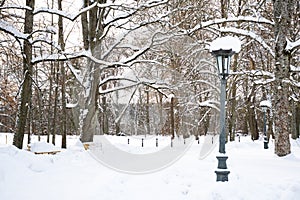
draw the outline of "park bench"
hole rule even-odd
[[[55,155],[55,154],[60,152],[61,151],[54,148],[33,148],[33,150],[31,144],[28,144],[27,146],[27,150],[34,153],[35,154],[39,155],[44,154],[48,154]]]

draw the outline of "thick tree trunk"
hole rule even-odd
[[[82,111],[81,112],[81,119],[82,123],[81,132],[81,142],[93,142],[93,136],[99,131],[100,127],[98,117],[98,106],[99,92],[100,70],[100,66],[89,61],[85,75],[85,84],[84,99],[85,99]],[[81,15],[81,19],[83,39],[84,45],[85,50],[91,50],[94,57],[101,59],[101,37],[103,33],[103,20],[105,8],[94,7]],[[93,1],[84,0],[84,7],[91,5]],[[99,1],[99,2],[104,3],[107,1]]]
[[[289,130],[289,125],[288,121],[289,117],[289,104],[288,97],[289,85],[284,81],[289,78],[290,58],[290,53],[285,50],[287,42],[286,38],[288,37],[289,33],[289,24],[291,19],[289,11],[291,6],[293,6],[292,0],[273,0],[274,12],[274,18],[275,26],[274,24],[275,31],[274,29],[275,47],[275,65],[276,69],[275,74],[276,79],[274,85],[275,96],[274,99],[275,129],[275,153],[279,156],[283,156],[288,155],[291,151],[290,147]]]
[[[25,130],[27,118],[28,109],[30,102],[32,90],[32,73],[33,69],[31,61],[32,59],[32,44],[27,40],[25,40],[23,44],[23,69],[24,79],[21,90],[21,103],[18,109],[18,111],[16,123],[16,132],[14,136],[13,143],[15,146],[21,149],[23,146],[23,141]],[[33,13],[35,1],[33,0],[26,0],[26,6],[32,9],[26,9],[25,13],[24,32],[26,34],[28,34],[32,33],[33,27]]]
[[[100,126],[99,127],[98,114],[98,108],[97,104],[98,100],[98,96],[99,86],[98,88],[99,80],[99,68],[95,67],[95,65],[91,64],[90,68],[93,68],[89,71],[91,72],[91,77],[89,78],[88,95],[84,103],[85,105],[83,112],[83,116],[82,120],[83,124],[82,129],[81,138],[80,138],[82,142],[91,142],[93,141],[93,137],[97,132]]]
[[[63,62],[60,62],[59,65],[60,65],[61,79],[61,85],[62,103],[62,116],[61,121],[62,133],[61,131],[62,138],[62,142],[61,147],[66,149],[67,145],[66,137],[67,133],[66,126],[67,121],[66,104],[65,81],[66,82],[65,66]],[[63,20],[61,16],[59,16],[58,21],[58,25],[59,29],[58,34],[58,44],[60,45],[61,51],[64,51],[65,49],[64,39],[63,32]],[[61,10],[62,10],[62,0],[58,0],[58,9]]]
[[[295,124],[296,128],[296,137],[299,138],[300,134],[300,103],[298,102],[297,101],[296,116],[296,126]]]
[[[259,138],[259,134],[257,122],[255,112],[254,107],[249,106],[248,111],[248,115],[249,119],[248,124],[249,122],[249,127],[251,135],[251,139],[254,140],[258,140]]]
[[[248,98],[246,103],[247,105],[247,116],[249,128],[249,130],[251,134],[251,139],[254,140],[258,140],[259,138],[259,132],[258,127],[255,110],[255,107],[253,106],[255,101],[255,92],[256,88],[254,84],[252,88],[251,87],[251,92]]]
[[[51,60],[50,64],[50,68],[49,85],[49,91],[48,104],[48,108],[47,131],[47,143],[50,143],[50,136],[54,128],[51,126],[52,120],[51,121],[52,115],[52,103],[53,85],[53,79],[55,79],[55,71],[54,64]],[[54,26],[54,17],[52,13],[51,16],[51,26]],[[50,54],[52,55],[54,51],[54,47],[52,45],[50,48]],[[54,1],[52,1],[51,3],[51,7],[53,10],[54,6]],[[53,41],[53,34],[51,34],[50,39],[51,37],[51,41]]]
[[[57,127],[56,128],[57,120],[57,115],[58,99],[58,93],[59,77],[59,64],[57,63],[56,62],[54,71],[56,71],[55,74],[55,83],[54,100],[53,116],[53,120],[52,125],[53,125],[51,130],[52,140],[52,144],[55,145],[56,141],[55,142],[56,137],[56,133]]]
[[[292,131],[291,129],[292,135],[292,139],[296,139],[298,138],[297,127],[298,126],[297,121],[297,102],[294,102],[292,106],[292,116],[291,125]]]
[[[230,104],[230,113],[228,125],[230,140],[230,141],[234,141],[235,139],[236,120],[237,113],[236,109],[237,105],[236,95],[237,87],[236,79],[233,79],[231,89],[229,100]],[[234,56],[234,61],[232,67],[232,71],[235,72],[237,71],[237,55]]]

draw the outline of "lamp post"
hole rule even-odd
[[[268,140],[266,132],[266,112],[267,110],[270,106],[270,102],[268,101],[262,101],[260,102],[260,106],[262,109],[264,114],[263,119],[264,127],[263,127],[264,143],[264,149],[268,149]]]
[[[228,174],[231,172],[227,168],[226,160],[228,159],[225,149],[226,136],[225,121],[226,117],[225,113],[226,89],[227,78],[229,74],[230,70],[230,66],[231,56],[236,53],[240,51],[240,41],[236,38],[228,36],[227,37],[219,38],[215,40],[211,43],[210,50],[213,56],[216,58],[218,71],[220,76],[221,82],[220,106],[220,126],[219,147],[219,151],[220,155],[217,156],[218,162],[218,167],[215,172],[217,176],[217,181],[228,181]]]

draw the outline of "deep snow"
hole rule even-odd
[[[271,141],[267,150],[263,149],[263,140],[253,141],[248,137],[241,137],[241,142],[231,142],[226,145],[228,159],[227,164],[230,171],[228,182],[216,182],[216,176],[214,172],[217,166],[217,144],[212,151],[206,151],[208,155],[201,155],[205,142],[210,142],[212,136],[201,137],[200,144],[195,141],[181,159],[169,167],[154,173],[139,175],[132,175],[115,171],[100,164],[84,149],[76,136],[68,136],[68,148],[55,155],[37,155],[25,150],[20,150],[11,145],[6,145],[6,135],[8,135],[8,144],[12,143],[12,134],[0,134],[0,200],[7,200],[21,199],[30,200],[46,200],[61,199],[65,200],[98,199],[112,200],[123,199],[176,199],[180,200],[185,199],[266,199],[277,199],[288,200],[299,199],[300,193],[300,140],[292,140],[292,154],[281,158],[276,156],[273,152],[274,145]],[[121,147],[137,152],[143,150],[138,141],[127,146],[127,137],[110,136],[110,140]],[[145,144],[148,152],[151,145]],[[156,148],[152,141],[154,150]]]

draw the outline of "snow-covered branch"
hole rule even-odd
[[[70,20],[73,21],[77,19],[82,13],[86,12],[91,9],[97,6],[97,2],[96,2],[91,5],[82,9],[76,13],[69,13],[59,10],[49,8],[45,8],[43,7],[35,9],[33,12],[34,15],[41,13],[45,13],[54,14]]]
[[[130,88],[135,87],[140,85],[144,85],[157,91],[160,93],[161,93],[160,89],[170,89],[170,88],[167,84],[163,83],[159,83],[156,81],[149,80],[145,79],[146,80],[140,80],[132,79],[124,77],[117,77],[111,76],[113,77],[109,77],[100,82],[99,86],[101,86],[111,81],[127,81],[132,83],[130,84],[124,85],[107,89],[103,90],[102,91],[102,87],[99,87],[99,93],[102,94],[107,94],[113,92]],[[164,95],[163,92],[162,94]]]
[[[50,55],[43,55],[39,57],[34,58],[32,61],[33,64],[36,64],[41,62],[58,61],[67,61],[73,59],[84,57],[88,58],[92,61],[101,65],[108,66],[129,66],[124,62],[109,62],[95,58],[90,51],[81,51],[83,52],[71,53],[52,54]]]
[[[14,37],[18,39],[22,39],[25,40],[27,39],[29,35],[28,34],[24,34],[17,30],[16,28],[4,21],[0,20],[0,30],[5,32]]]
[[[125,6],[124,3],[114,4],[106,4],[108,3],[102,4],[98,4],[97,6],[102,8],[107,7],[114,8],[112,9],[119,10],[131,10],[128,12],[123,12],[117,16],[110,20],[105,22],[105,26],[107,26],[117,21],[119,21],[123,19],[126,19],[138,12],[138,11],[157,6],[165,4],[169,1],[167,0],[155,0],[151,1],[147,1],[146,3],[138,5],[137,7]],[[166,16],[168,16],[168,14],[165,14],[164,17]],[[163,16],[161,16],[160,19],[163,18]]]
[[[212,100],[206,100],[208,101],[198,102],[198,103],[200,107],[207,107],[215,109],[218,111],[219,111],[219,107],[216,105],[219,105],[219,102]]]
[[[231,74],[236,75],[247,75],[252,77],[256,77],[256,80],[254,80],[254,84],[259,85],[266,85],[275,81],[275,74],[267,71],[259,70],[250,70],[248,71],[234,72]]]
[[[233,17],[217,19],[209,20],[205,22],[200,23],[193,28],[189,30],[183,31],[187,34],[189,34],[201,29],[206,28],[213,25],[220,24],[227,22],[248,22],[259,23],[263,23],[271,25],[274,25],[274,22],[262,17],[243,16],[242,16],[237,16],[239,17]]]
[[[221,32],[233,33],[239,35],[247,36],[251,38],[257,42],[263,47],[274,57],[275,57],[275,54],[270,46],[265,42],[263,38],[262,38],[258,35],[253,32],[246,30],[236,28],[232,27],[226,28],[227,27],[223,28],[217,29]]]
[[[299,39],[294,42],[292,42],[287,39],[287,41],[286,50],[292,53],[294,51],[299,48],[300,48],[300,39]]]
[[[27,10],[33,10],[31,8],[27,6],[15,5],[9,5],[5,6],[1,6],[0,9],[0,10],[11,9]]]

